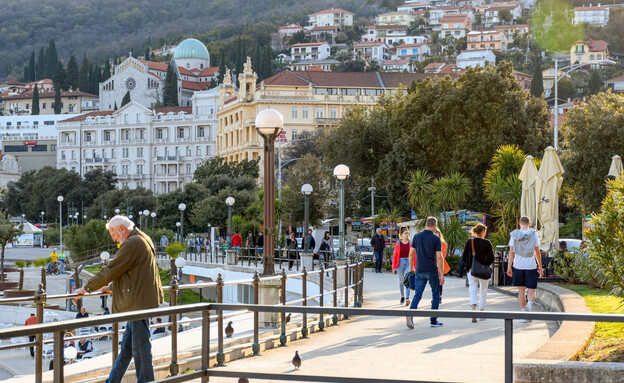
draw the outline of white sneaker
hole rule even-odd
[[[520,319],[520,323],[529,323],[529,321],[525,319]],[[526,311],[525,309],[521,309],[521,312],[525,312]]]
[[[533,302],[530,301],[526,304],[525,309],[526,307],[526,311],[531,312],[532,310],[532,306]],[[530,319],[526,321],[529,322],[527,323],[531,323],[533,321]]]
[[[412,319],[412,317],[408,317],[410,316],[406,317],[406,324],[409,329],[414,329],[414,325]]]

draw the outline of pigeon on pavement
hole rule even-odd
[[[298,353],[298,351],[296,351],[294,358],[292,359],[292,363],[294,366],[296,371],[297,370],[300,368],[302,362],[301,358]]]
[[[232,336],[234,332],[234,328],[232,326],[233,322],[231,321],[230,321],[225,329],[225,333],[227,338],[233,337]]]

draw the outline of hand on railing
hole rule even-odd
[[[74,293],[80,295],[75,299],[82,299],[82,296],[86,294],[87,292],[84,287],[82,287],[75,290]],[[95,292],[97,293],[112,293],[112,291],[109,286],[105,286],[100,289]]]

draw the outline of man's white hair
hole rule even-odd
[[[128,230],[132,230],[133,229],[135,225],[128,217],[121,215],[116,215],[108,221],[106,225],[106,229],[108,230],[122,226],[128,229]]]

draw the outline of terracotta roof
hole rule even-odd
[[[580,7],[576,7],[575,6],[574,11],[603,11],[607,9],[605,6],[582,6]]]
[[[220,67],[207,67],[198,74],[198,76],[214,76],[218,72],[219,68]]]
[[[42,79],[32,82],[30,82],[26,85],[30,85],[34,86],[35,84],[39,85],[40,84],[53,84],[53,81],[50,79]]]
[[[600,40],[594,40],[590,38],[584,41],[583,42],[589,47],[589,51],[592,52],[597,52],[606,51],[608,48],[608,44],[606,41]]]
[[[413,44],[402,44],[397,47],[397,49],[400,48],[404,48],[419,47],[425,45],[429,46],[428,45],[427,43],[417,43]]]
[[[26,83],[20,82],[14,79],[10,79],[0,84],[7,85],[15,85],[22,86],[26,85]]]
[[[455,10],[459,11],[460,8],[456,6],[437,6],[436,9],[445,10]]]
[[[182,80],[182,88],[191,90],[200,91],[205,90],[209,88],[211,84],[210,82],[195,82],[184,80]]]
[[[615,82],[620,82],[620,81],[624,82],[624,74],[621,75],[605,81],[608,83]]]
[[[338,26],[331,26],[327,25],[329,26],[314,26],[312,29],[312,31],[321,31],[334,30],[338,30]]]
[[[307,15],[310,16],[322,14],[331,13],[345,13],[349,14],[354,15],[354,13],[347,11],[343,9],[337,8],[331,8],[333,9],[324,10],[314,13]]]
[[[322,41],[324,42],[318,42],[304,43],[300,43],[292,45],[291,47],[305,47],[320,46],[328,43],[326,42]]]
[[[313,66],[309,68],[305,71],[311,72],[312,71],[320,72],[324,72],[326,71],[319,66]]]
[[[183,67],[179,66],[178,69],[179,73],[182,75],[196,76],[196,74],[189,70]]]
[[[531,78],[533,77],[529,74],[515,70],[512,70],[512,74],[516,75],[514,76],[525,77]]]
[[[87,113],[78,116],[63,120],[59,121],[60,122],[69,122],[84,121],[88,117],[106,116],[110,115],[115,111],[96,111]]]
[[[153,108],[152,110],[157,114],[161,113],[166,114],[170,112],[176,113],[183,112],[190,114],[192,113],[192,107],[190,106],[179,106],[175,107],[161,107]]]
[[[99,96],[80,91],[61,91],[61,97],[77,96],[80,97],[89,97],[96,98]],[[17,95],[4,97],[3,100],[24,99],[31,99],[34,91],[27,91]],[[49,91],[47,92],[39,92],[39,98],[55,98],[55,91]]]
[[[431,63],[430,63],[426,66],[425,66],[424,70],[437,70],[448,64],[441,62],[433,62]]]
[[[278,30],[281,29],[285,29],[300,28],[304,28],[300,25],[298,24],[292,24],[284,26],[278,28]]]
[[[404,65],[408,63],[409,63],[409,59],[399,59],[395,60],[386,60],[382,66],[399,65]]]
[[[264,80],[265,85],[288,86],[308,86],[309,84],[320,87],[353,87],[376,88],[398,88],[400,84],[408,86],[413,82],[436,76],[431,74],[413,73],[389,73],[367,72],[317,72],[295,71],[285,71]],[[381,78],[383,85],[379,80]]]
[[[467,15],[446,15],[441,18],[441,22],[445,22],[462,21],[467,21],[468,17]]]
[[[149,68],[149,69],[161,71],[167,71],[168,69],[168,64],[166,63],[149,61],[138,59],[137,60],[143,63],[147,63]]]

